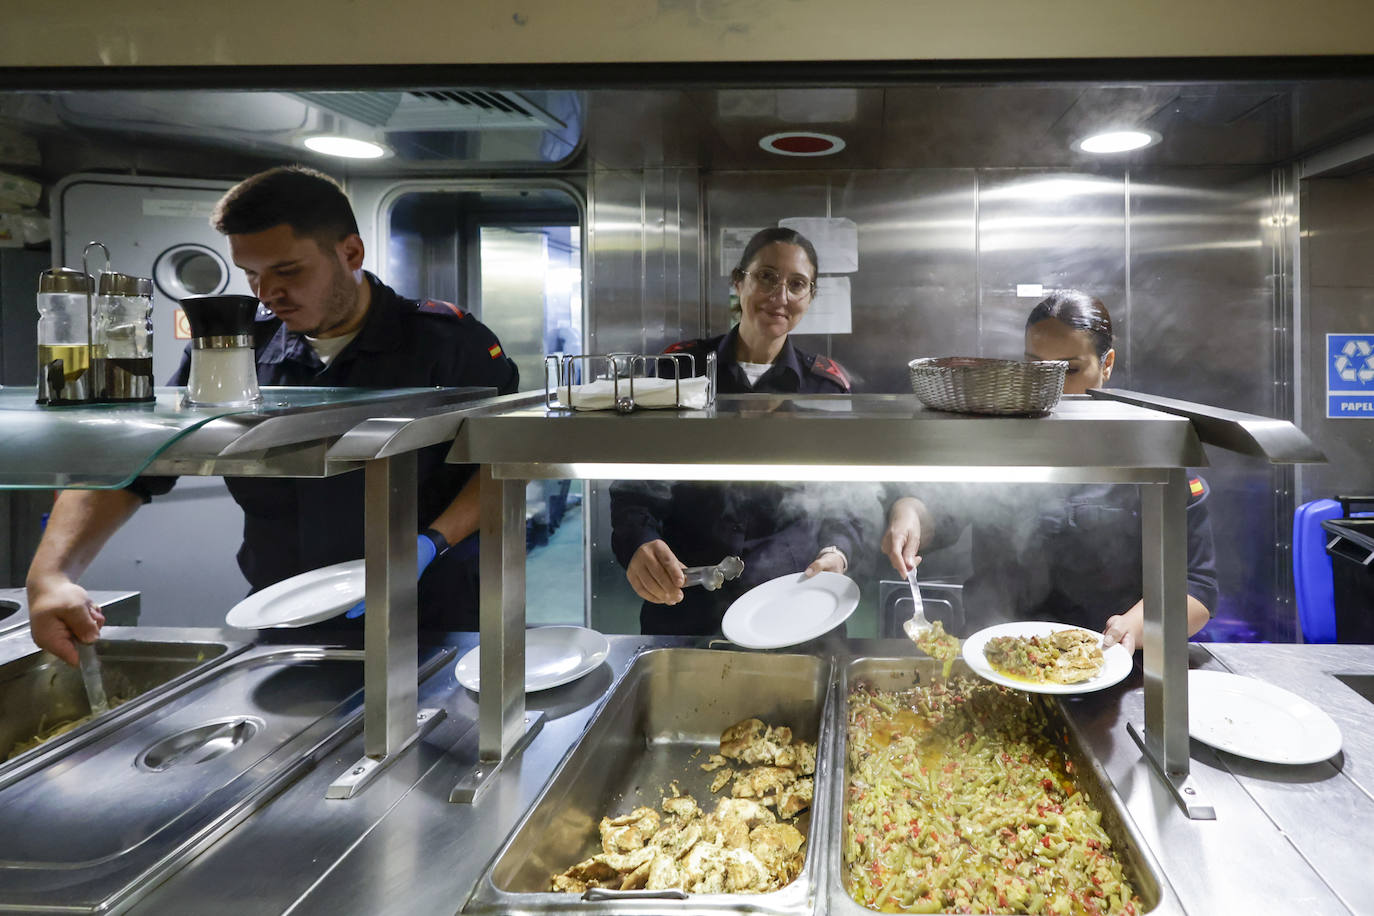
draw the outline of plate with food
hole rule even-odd
[[[969,667],[987,680],[1015,689],[1048,694],[1072,694],[1096,691],[1121,682],[1132,670],[1132,657],[1120,644],[1101,649],[1102,634],[1085,628],[1047,621],[1016,621],[997,625],[978,631],[963,642],[963,656]]]

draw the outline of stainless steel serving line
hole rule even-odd
[[[419,709],[416,701],[415,450],[451,440],[463,418],[454,408],[494,395],[490,388],[364,389],[266,388],[261,406],[254,409],[200,409],[186,406],[180,389],[157,389],[157,401],[144,408],[95,407],[47,410],[34,406],[31,390],[5,389],[0,398],[0,436],[19,443],[0,460],[0,487],[119,487],[137,474],[323,477],[363,468],[365,475],[366,681],[364,754],[329,787],[329,797],[350,798],[443,715],[437,708]]]
[[[892,395],[723,395],[708,409],[644,411],[626,415],[605,411],[549,410],[544,404],[495,408],[469,416],[454,442],[449,461],[483,463],[481,768],[462,795],[469,798],[526,736],[520,675],[523,662],[523,565],[509,562],[514,518],[523,518],[525,481],[544,478],[643,479],[1095,482],[1143,484],[1142,517],[1146,711],[1144,731],[1136,736],[1141,748],[1191,817],[1212,818],[1216,813],[1189,776],[1186,676],[1186,468],[1206,465],[1203,441],[1284,463],[1324,460],[1307,438],[1290,423],[1178,401],[1156,401],[1157,410],[1101,391],[1098,397],[1068,396],[1047,416],[1009,419],[925,410],[912,397]]]
[[[544,714],[547,723],[520,756],[503,767],[490,792],[473,805],[451,805],[447,792],[477,759],[477,696],[458,685],[449,663],[420,684],[424,704],[446,708],[447,717],[354,803],[336,806],[320,799],[334,769],[358,755],[363,741],[357,733],[298,775],[278,796],[141,897],[132,914],[368,914],[372,916],[446,916],[491,907],[475,897],[499,863],[498,854],[521,822],[558,798],[560,766],[587,729],[624,674],[645,650],[699,646],[705,641],[663,637],[612,636],[608,662],[580,681],[529,696],[530,707]],[[1374,681],[1374,646],[1189,645],[1189,667],[1247,674],[1307,695],[1333,715],[1345,736],[1345,751],[1329,762],[1297,767],[1261,764],[1192,744],[1192,775],[1218,809],[1217,821],[1189,820],[1145,764],[1125,725],[1143,720],[1145,690],[1139,673],[1102,693],[1063,699],[1062,706],[1164,877],[1166,898],[1197,916],[1237,913],[1363,914],[1374,911],[1374,890],[1367,881],[1367,847],[1357,826],[1373,820],[1374,702],[1346,681]],[[536,893],[509,900],[508,913],[648,914],[665,912],[650,901],[591,904],[569,894],[557,904]],[[907,640],[855,640],[835,646],[837,670],[855,659],[919,660]],[[853,913],[849,899],[817,889],[807,913]],[[474,637],[465,633],[451,645],[457,655],[471,647]],[[833,868],[827,864],[818,880],[837,882]],[[822,844],[840,838],[838,818]],[[750,912],[750,901],[740,898],[738,911]]]

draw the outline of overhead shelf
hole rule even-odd
[[[452,413],[452,407],[491,395],[489,388],[426,388],[386,389],[267,387],[257,408],[211,408],[186,406],[181,388],[158,388],[154,404],[50,408],[36,405],[34,388],[0,388],[0,437],[7,445],[0,453],[0,489],[113,489],[125,486],[141,473],[246,476],[324,476],[357,466],[340,461],[360,461],[379,456],[366,453],[361,437],[350,444],[349,459],[332,459],[327,448],[370,419],[387,416],[395,428],[418,424],[402,441],[412,449],[449,440],[456,428],[456,420],[438,425],[431,419],[436,412]],[[391,440],[401,433],[393,428]]]

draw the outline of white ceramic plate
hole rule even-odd
[[[607,658],[609,643],[605,636],[594,630],[575,626],[544,626],[526,630],[525,673],[525,692],[545,690],[571,682],[595,670]],[[472,691],[478,691],[480,684],[480,646],[475,646],[461,657],[455,668],[455,675],[460,684]]]
[[[844,575],[828,572],[821,572],[808,579],[803,573],[789,574],[758,585],[738,598],[724,614],[722,626],[724,635],[731,641],[746,648],[764,649],[791,646],[823,635],[846,620],[853,612],[859,600],[860,592],[856,583]]]
[[[1104,667],[1093,677],[1075,684],[1035,683],[1007,676],[994,670],[986,658],[984,648],[991,638],[1001,636],[1021,637],[1040,636],[1063,630],[1080,630],[1101,639],[1101,633],[1084,628],[1048,621],[1015,621],[989,627],[974,633],[963,642],[962,652],[965,661],[979,675],[992,682],[1022,691],[1050,694],[1079,694],[1103,689],[1122,681],[1132,671],[1132,658],[1119,643],[1103,651]]]
[[[1329,759],[1341,750],[1342,737],[1338,727],[1331,717],[1307,700],[1289,691],[1260,680],[1219,671],[1191,670],[1189,674],[1189,732],[1192,737],[1213,747],[1255,760],[1284,764],[1309,764]]]
[[[225,617],[228,626],[241,628],[298,627],[325,620],[344,612],[365,597],[364,559],[357,559],[306,572],[279,582],[247,597],[234,606]]]

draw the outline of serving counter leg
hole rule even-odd
[[[480,568],[481,588],[479,674],[479,750],[477,766],[450,791],[450,802],[474,803],[491,783],[502,762],[519,751],[542,726],[542,713],[526,715],[524,692],[525,642],[525,480],[497,478],[487,464],[480,468]]]
[[[349,798],[356,794],[405,749],[444,717],[442,708],[417,710],[418,674],[416,551],[416,455],[412,452],[365,462],[365,562],[364,755],[327,789],[327,798]]]
[[[1187,475],[1184,468],[1167,469],[1167,483],[1142,486],[1142,556],[1144,612],[1143,654],[1145,683],[1145,726],[1143,734],[1128,722],[1128,730],[1188,816],[1194,819],[1215,819],[1215,809],[1203,798],[1189,772],[1187,629],[1187,544],[1186,525]]]

